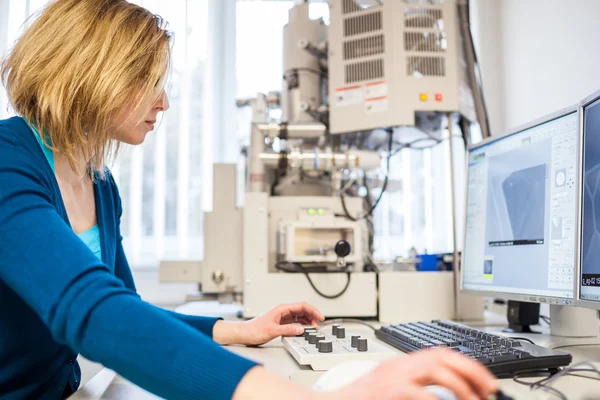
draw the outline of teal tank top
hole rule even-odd
[[[102,254],[101,250],[100,235],[98,225],[96,225],[84,232],[77,235],[90,249],[101,261]],[[54,159],[52,151],[49,148],[45,146],[39,134],[39,132],[24,119],[28,124],[35,136],[51,168],[54,173],[55,171]]]

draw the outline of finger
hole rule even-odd
[[[283,336],[296,336],[301,334],[304,332],[304,328],[301,324],[293,323],[294,324],[279,325],[277,329],[277,331],[278,335]]]
[[[305,317],[300,317],[296,318],[292,318],[290,319],[288,318],[283,319],[278,323],[282,325],[296,323],[300,324],[304,326],[309,326],[314,325],[311,320]]]
[[[454,351],[446,350],[434,350],[436,357],[448,368],[452,370],[470,384],[477,392],[481,397],[485,398],[498,390],[498,382],[491,372],[480,363]]]
[[[308,316],[318,321],[322,321],[326,318],[314,307],[306,302],[299,303],[287,304],[279,306],[282,315],[285,314],[285,315],[289,314],[296,315],[302,314]]]

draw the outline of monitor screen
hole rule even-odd
[[[600,144],[600,99],[583,107],[583,194],[581,252],[581,266],[580,299],[600,302],[600,190]]]
[[[573,111],[531,127],[472,148],[468,155],[467,200],[462,279],[462,289],[495,293],[520,300],[572,305],[573,291],[575,277],[577,210],[578,144],[579,140],[577,112]]]

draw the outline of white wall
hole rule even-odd
[[[489,111],[492,134],[496,134],[577,102],[594,91],[600,89],[600,47],[597,42],[600,37],[600,0],[471,0],[474,39],[481,63],[484,88]]]

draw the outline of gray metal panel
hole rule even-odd
[[[329,31],[329,80],[331,133],[343,133],[392,126],[415,126],[415,111],[458,112],[466,107],[461,107],[460,47],[456,0],[445,1],[441,4],[408,4],[402,1],[387,1],[377,6],[365,9],[352,8],[350,12],[344,14],[344,0],[330,0],[331,20]],[[373,48],[365,47],[362,56],[357,56],[348,61],[344,59],[344,46],[356,39],[366,39],[375,35],[384,35],[384,53],[376,52]],[[347,66],[356,62],[383,59],[384,70],[382,75],[360,75],[365,79],[346,81],[345,76]],[[360,26],[360,19],[352,20],[352,35],[344,36],[344,24],[351,18],[357,18],[381,11],[381,24],[366,24],[372,31]],[[430,27],[425,24],[429,12],[433,13],[434,21]],[[409,75],[412,66],[420,72],[422,76]],[[410,49],[405,49],[405,33],[409,39],[406,43],[415,43]],[[428,101],[421,101],[419,96],[422,92],[428,95]],[[442,93],[442,100],[436,102],[435,93]],[[416,21],[413,25],[405,21]],[[437,23],[440,16],[443,23]],[[432,41],[431,36],[438,36]],[[350,92],[354,95],[344,96]],[[336,99],[344,99],[341,103]]]
[[[505,293],[501,292],[466,289],[463,287],[464,269],[461,267],[465,259],[464,252],[466,248],[466,226],[468,195],[469,163],[469,156],[472,151],[481,147],[536,126],[579,111],[580,107],[575,104],[550,114],[541,117],[512,129],[505,133],[487,138],[480,142],[469,147],[466,153],[465,195],[464,224],[465,228],[463,234],[463,253],[460,264],[460,293],[490,297],[502,298],[507,300],[524,301],[532,302],[531,295]],[[550,304],[550,298],[555,305],[557,299],[568,301],[566,305],[575,306],[578,298],[578,283],[580,271],[579,251],[580,243],[580,232],[577,236],[575,245],[577,254],[575,262],[576,278],[573,283],[573,298],[569,299],[553,296],[534,296],[539,303]],[[581,113],[579,113],[579,139],[580,155],[582,150],[581,121]],[[577,160],[580,177],[582,174],[581,155]],[[577,188],[579,197],[581,198],[582,185],[577,181]],[[581,207],[579,201],[577,213],[579,222],[581,219],[580,213]],[[545,299],[545,301],[540,301],[540,299]]]

